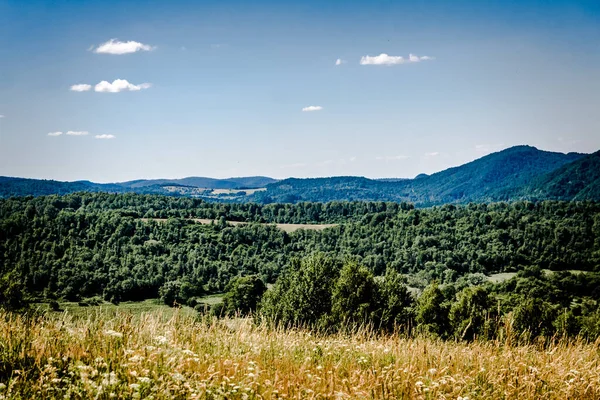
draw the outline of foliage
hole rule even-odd
[[[249,275],[251,276],[237,277],[233,278],[226,287],[226,293],[223,298],[224,311],[229,315],[234,315],[238,313],[242,315],[247,315],[255,311],[263,295],[267,288],[263,281],[256,275]]]

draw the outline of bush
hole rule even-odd
[[[59,303],[55,300],[51,300],[53,301],[50,301],[48,305],[49,305],[50,310],[55,311],[60,311],[60,307]]]
[[[247,315],[256,310],[257,306],[266,290],[266,287],[263,281],[256,275],[250,276],[232,278],[226,288],[227,292],[223,299],[224,312],[229,315],[232,315],[238,312],[243,315]]]

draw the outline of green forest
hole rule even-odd
[[[280,204],[222,204],[189,198],[134,194],[79,193],[62,195],[0,199],[0,300],[5,307],[19,309],[32,302],[105,300],[115,303],[158,298],[170,305],[187,304],[204,313],[201,297],[225,292],[224,301],[210,311],[217,314],[253,313],[259,318],[275,323],[329,330],[366,323],[384,331],[400,330],[408,334],[424,333],[445,338],[472,339],[478,337],[494,337],[506,315],[512,315],[515,330],[534,336],[571,335],[594,339],[600,335],[600,205],[593,202],[561,202],[557,201],[448,205],[417,209],[408,203],[346,202]],[[320,231],[304,229],[286,233],[274,223],[315,224],[329,223],[337,225]],[[496,283],[491,275],[506,272],[510,278]],[[193,218],[212,219],[211,224],[196,223]],[[243,221],[249,224],[233,226],[227,221]]]

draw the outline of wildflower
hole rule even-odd
[[[180,373],[176,373],[172,375],[172,378],[177,381],[183,381],[185,379],[183,375]]]
[[[115,372],[109,372],[111,373],[104,374],[104,378],[102,382],[102,384],[106,386],[110,386],[118,384],[119,381],[117,376]]]
[[[148,377],[138,377],[138,381],[144,384],[150,383],[151,381],[152,380]]]
[[[108,330],[104,332],[105,335],[118,338],[122,338],[123,336],[123,334],[119,332],[117,332],[113,330]]]
[[[415,386],[419,388],[423,386],[425,384],[421,381],[417,381],[415,384]]]
[[[436,368],[432,368],[428,370],[428,373],[431,375],[435,375],[437,373],[437,369]]]
[[[144,357],[140,355],[136,355],[130,358],[129,357],[129,361],[135,363],[140,362],[144,360]]]
[[[130,388],[137,391],[138,389],[139,391],[140,385],[140,384],[133,383],[129,385]]]
[[[153,339],[160,345],[163,345],[168,343],[168,339],[164,336],[161,335],[157,336]]]
[[[196,355],[195,353],[188,349],[186,349],[181,352],[186,355],[195,357]]]

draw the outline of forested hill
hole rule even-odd
[[[268,177],[245,177],[221,179],[217,179],[202,177],[190,177],[179,179],[153,179],[147,180],[143,179],[118,183],[101,184],[88,181],[62,182],[62,181],[4,177],[0,177],[0,197],[23,196],[40,196],[54,194],[66,194],[80,192],[132,193],[145,194],[157,194],[181,196],[187,195],[197,197],[207,194],[216,189],[230,190],[241,189],[251,189],[262,188],[268,184],[276,182],[276,180]]]
[[[575,199],[573,200],[600,199],[600,150],[572,163],[567,164],[535,180],[532,184],[525,187],[524,192],[528,193],[539,198],[566,200]]]
[[[343,177],[308,179],[287,179],[268,185],[267,191],[254,194],[257,202],[288,202],[345,200],[368,201],[407,201],[422,206],[451,203],[483,202],[528,199],[532,198],[543,199],[554,191],[543,191],[546,180],[540,179],[547,174],[589,156],[578,153],[561,153],[542,151],[530,146],[516,146],[481,158],[469,163],[430,175],[421,175],[414,179],[389,181],[352,177]],[[597,189],[581,199],[600,200]],[[574,180],[587,179],[587,175],[583,172],[572,176]],[[533,180],[540,180],[534,191],[527,188]],[[589,163],[583,163],[578,171],[594,167]],[[566,177],[572,175],[572,169],[568,168],[562,174]],[[570,196],[561,196],[562,200],[571,200]]]
[[[285,203],[343,201],[379,201],[410,202],[421,207],[451,203],[557,199],[562,200],[589,200],[600,201],[599,174],[600,154],[560,153],[543,151],[530,146],[517,146],[485,156],[469,163],[430,175],[421,174],[414,179],[370,179],[362,177],[336,177],[303,179],[291,178],[279,181],[266,177],[255,177],[220,179],[197,177],[174,179],[139,180],[109,184],[99,184],[86,181],[66,182],[0,177],[0,197],[58,194],[65,194],[83,191],[94,192],[158,194],[193,197],[225,202]]]
[[[292,259],[322,252],[337,258],[355,258],[377,275],[383,275],[388,267],[411,276],[411,286],[423,287],[434,279],[451,282],[466,274],[518,271],[530,266],[559,270],[600,271],[600,204],[588,202],[531,202],[455,205],[418,209],[407,203],[361,202],[345,202],[259,205],[210,203],[197,199],[131,194],[80,193],[63,196],[0,199],[0,303],[3,283],[22,282],[24,290],[34,295],[58,296],[70,299],[99,295],[108,300],[136,300],[158,296],[161,289],[186,283],[199,292],[222,292],[231,278],[240,275],[258,274],[267,282],[274,282]],[[272,225],[256,223],[236,226],[227,225],[226,220],[275,223],[340,223],[321,231],[304,229],[288,233]],[[196,223],[192,218],[216,218],[218,222],[211,224]]]

